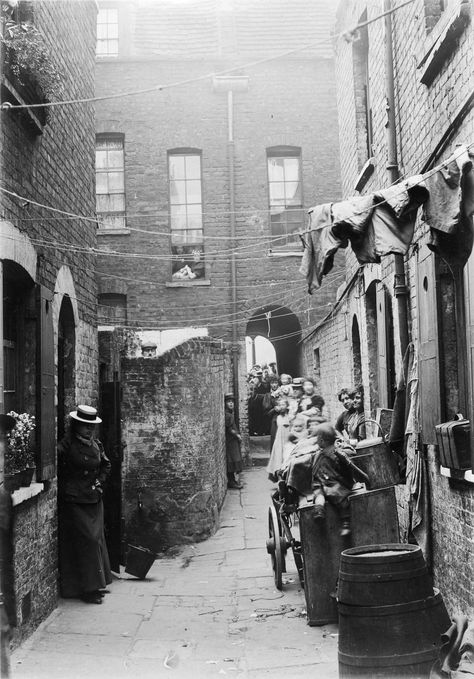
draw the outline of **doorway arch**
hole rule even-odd
[[[361,348],[361,344],[359,326],[358,320],[356,315],[354,314],[352,324],[352,347],[353,369],[353,383],[355,386],[362,385],[362,371]]]
[[[287,373],[293,376],[299,375],[301,368],[301,346],[298,342],[301,338],[301,326],[296,314],[287,307],[275,305],[268,305],[256,311],[248,321],[245,335],[253,339],[258,336],[266,338],[272,343],[275,349],[278,374]]]
[[[76,405],[75,400],[75,348],[76,338],[74,312],[69,295],[64,295],[62,301],[59,314],[57,343],[58,373],[57,412],[57,427],[58,441],[64,436],[66,417],[69,412],[74,409]]]

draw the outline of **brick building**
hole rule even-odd
[[[155,340],[159,352],[188,337],[205,334],[231,342],[241,355],[235,354],[234,389],[239,395],[241,416],[245,417],[246,383],[245,336],[267,335],[276,346],[278,370],[298,374],[302,367],[297,339],[302,330],[319,320],[342,277],[337,270],[310,303],[304,294],[304,283],[298,278],[295,251],[301,252],[300,240],[292,234],[305,224],[305,210],[324,196],[338,197],[340,191],[337,143],[337,119],[330,29],[333,16],[330,2],[270,0],[264,2],[207,0],[182,3],[138,0],[128,3],[100,2],[98,33],[97,94],[104,95],[141,89],[143,94],[97,102],[97,207],[100,223],[98,238],[100,251],[113,250],[115,255],[99,257],[99,289],[102,326],[127,325],[139,330],[140,340]]]
[[[20,639],[31,632],[57,604],[57,508],[56,439],[64,433],[65,416],[79,402],[96,403],[98,396],[95,266],[94,257],[88,250],[96,245],[94,178],[94,115],[91,103],[49,108],[3,108],[1,115],[1,164],[0,281],[3,293],[0,332],[3,349],[0,361],[0,412],[26,412],[36,417],[36,476],[31,484],[13,492],[14,514],[15,574]],[[14,106],[93,97],[94,90],[96,7],[94,0],[62,3],[40,0],[36,2],[2,3],[5,41],[2,47],[2,101]],[[29,70],[15,67],[17,53],[25,53]],[[20,43],[7,39],[18,35],[17,26],[25,21],[30,27],[26,34],[20,28]],[[82,216],[86,219],[64,216],[59,211]],[[56,208],[56,213],[40,205]]]
[[[338,4],[335,51],[343,198],[370,196],[398,181],[423,173],[428,193],[405,254],[389,255],[361,266],[351,247],[346,250],[346,285],[340,290],[332,310],[316,330],[306,335],[304,342],[306,367],[313,367],[333,419],[341,410],[335,395],[339,388],[359,382],[364,386],[366,415],[374,418],[377,408],[397,409],[401,375],[407,375],[407,388],[419,397],[418,415],[404,433],[407,482],[397,487],[402,541],[417,539],[431,564],[434,578],[451,612],[471,613],[474,602],[472,582],[474,489],[473,456],[445,458],[436,438],[435,425],[452,420],[459,412],[472,421],[473,411],[472,352],[473,256],[469,256],[471,245],[472,159],[465,154],[474,141],[472,59],[473,39],[471,2],[417,0],[396,10],[388,18],[365,24],[392,7],[389,1],[370,4],[357,0]],[[452,190],[456,193],[454,214],[449,212],[449,202],[434,211],[438,196]],[[413,368],[407,374],[402,362],[407,345]],[[347,32],[360,21],[365,25],[355,33]],[[453,188],[446,189],[448,176]]]

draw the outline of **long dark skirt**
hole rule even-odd
[[[105,541],[103,504],[101,500],[97,503],[75,503],[61,502],[59,509],[59,564],[61,596],[66,597],[75,597],[87,592],[95,591],[112,582],[109,558]]]
[[[240,445],[240,442],[236,439],[230,437],[226,437],[226,451],[227,469],[227,473],[239,473],[243,468],[243,464]]]

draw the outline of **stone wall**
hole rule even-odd
[[[216,530],[227,483],[225,450],[224,395],[229,389],[230,367],[230,355],[222,343],[203,338],[189,340],[157,358],[129,358],[122,361],[123,398],[122,409],[124,456],[122,473],[123,481],[123,512],[125,519],[125,539],[129,543],[147,547],[157,552],[163,552],[171,546],[205,539]]]

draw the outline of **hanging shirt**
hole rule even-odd
[[[474,173],[472,157],[465,146],[460,146],[456,151],[453,157],[440,169],[434,173],[426,173],[425,181],[429,191],[429,199],[424,206],[423,217],[430,227],[430,241],[428,246],[451,264],[463,266],[469,257],[473,244],[473,233],[472,216],[474,212]]]
[[[366,196],[352,197],[344,201],[319,205],[309,211],[311,230],[304,241],[305,245],[300,271],[307,279],[309,293],[320,286],[322,278],[332,269],[334,258],[338,249],[350,243],[359,264],[378,263],[381,257],[388,254],[405,254],[412,240],[418,209],[428,198],[428,192],[423,182],[423,177],[418,175]]]
[[[332,269],[334,257],[338,249],[347,245],[347,240],[341,239],[334,235],[332,229],[332,220],[331,203],[319,205],[309,210],[311,231],[305,235],[304,243],[305,247],[299,272],[306,277],[308,284],[308,291],[311,295],[313,290],[320,287],[322,278]]]

